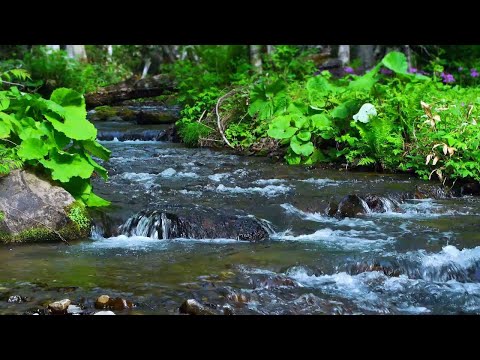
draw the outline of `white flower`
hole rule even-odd
[[[370,119],[370,117],[378,115],[377,114],[377,112],[374,106],[375,105],[373,105],[369,103],[365,103],[360,109],[358,113],[353,116],[354,121],[359,121],[363,123],[368,123]]]

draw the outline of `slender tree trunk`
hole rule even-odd
[[[341,62],[343,66],[347,65],[350,61],[350,45],[339,45],[338,52],[338,58]]]
[[[107,57],[108,61],[112,62],[113,52],[113,45],[107,45],[107,52],[108,56]]]
[[[84,45],[67,45],[66,47],[68,55],[70,58],[74,58],[83,61],[87,61],[87,56],[86,52],[85,47]]]
[[[412,55],[410,45],[404,45],[406,57],[407,59],[408,67],[409,69],[412,68]]]
[[[142,77],[140,78],[144,79],[146,76],[151,65],[151,58],[146,58],[145,60],[144,69],[143,67]]]
[[[250,62],[256,73],[262,73],[262,63],[261,54],[262,46],[260,45],[250,45]]]
[[[266,46],[267,52],[267,54],[270,55],[274,52],[275,48],[274,49],[274,45],[268,45]]]
[[[365,69],[367,70],[373,67],[374,63],[375,63],[374,50],[375,46],[373,45],[360,45],[359,44],[358,49],[359,56]]]
[[[162,48],[164,53],[167,57],[171,63],[175,62],[175,58],[174,55],[171,50],[169,46],[170,45],[162,45]]]

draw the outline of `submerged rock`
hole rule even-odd
[[[212,310],[199,303],[197,300],[193,299],[189,299],[185,301],[184,301],[180,307],[180,309],[179,307],[180,313],[192,315],[215,315],[216,313]]]
[[[4,215],[0,222],[0,241],[5,242],[61,241],[63,236],[66,241],[87,237],[89,232],[89,226],[81,225],[74,222],[69,218],[68,213],[76,206],[75,199],[64,189],[40,178],[36,175],[23,170],[15,170],[5,177],[0,177],[0,210]],[[89,221],[84,210],[80,208],[85,220]]]
[[[67,299],[62,299],[64,300],[57,301],[49,304],[48,307],[52,312],[54,314],[66,314],[67,312],[67,310],[71,303],[71,300]]]
[[[449,189],[440,185],[424,184],[417,186],[415,190],[414,199],[424,199],[428,198],[433,199],[445,199],[452,198],[453,196]]]
[[[140,125],[157,124],[174,124],[180,117],[180,109],[177,107],[166,107],[159,104],[155,106],[104,106],[98,107],[88,113],[88,118],[92,121],[133,121]]]
[[[370,211],[368,206],[365,201],[357,195],[348,195],[340,200],[335,216],[340,217],[354,217],[360,215],[366,214]]]
[[[366,203],[371,212],[382,213],[392,211],[400,211],[397,201],[393,200],[388,197],[381,196],[369,194],[362,197]]]
[[[259,219],[249,216],[222,214],[215,213],[212,209],[205,209],[183,214],[176,214],[168,212],[156,211],[143,211],[130,218],[125,224],[120,227],[120,232],[125,235],[130,236],[143,236],[158,239],[189,238],[194,239],[213,239],[218,238],[233,239],[254,242],[266,240],[269,238],[269,233],[267,228]]]

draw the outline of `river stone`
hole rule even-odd
[[[180,313],[192,315],[215,315],[215,312],[209,309],[194,299],[189,299],[185,301],[184,301],[180,307]]]
[[[69,314],[76,315],[81,314],[83,311],[80,306],[74,305],[69,305],[67,309],[67,313]]]
[[[365,201],[357,195],[347,195],[340,200],[336,214],[336,216],[341,217],[355,217],[358,215],[362,215],[368,213],[368,206],[365,206]]]
[[[0,240],[6,243],[11,242],[46,241],[59,241],[63,240],[55,232],[59,232],[67,241],[72,239],[85,237],[87,230],[80,230],[67,216],[66,209],[76,201],[68,192],[59,186],[56,186],[32,173],[22,170],[13,170],[8,176],[0,177],[0,210],[5,215],[0,222]]]
[[[108,295],[102,295],[98,297],[95,303],[95,308],[100,309],[104,309],[108,307],[109,306],[110,298]]]
[[[443,199],[452,198],[451,192],[446,188],[440,185],[423,184],[417,186],[415,190],[415,199],[424,199],[428,198],[435,199]]]
[[[227,213],[217,212],[212,209],[201,209],[199,208],[186,213],[181,212],[177,213],[158,211],[143,211],[130,218],[125,224],[120,227],[120,232],[125,235],[130,236],[136,235],[161,239],[185,238],[196,239],[208,239],[223,238],[254,242],[266,240],[269,238],[269,232],[265,224],[255,217],[247,216],[243,216]]]
[[[8,303],[20,303],[27,302],[28,300],[28,299],[22,296],[18,295],[11,295],[13,296],[9,296],[9,298],[7,300]]]
[[[49,304],[48,307],[52,312],[54,314],[64,314],[68,311],[67,310],[71,303],[71,300],[67,299],[62,299],[64,300],[57,301]]]
[[[130,301],[126,301],[126,300],[119,297],[118,297],[114,299],[110,299],[108,303],[108,307],[111,309],[119,311],[130,308],[132,307],[132,303]]]
[[[94,313],[94,315],[117,315],[114,312],[110,311],[101,311]]]

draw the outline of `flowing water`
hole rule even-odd
[[[111,174],[108,182],[93,181],[97,193],[113,202],[108,214],[111,222],[122,225],[137,212],[147,210],[203,207],[244,213],[266,220],[271,233],[270,240],[256,244],[232,239],[156,239],[147,237],[119,235],[104,239],[100,224],[92,233],[92,238],[71,245],[49,244],[4,247],[0,249],[0,314],[20,314],[54,300],[68,298],[87,307],[100,295],[120,296],[135,302],[136,308],[117,314],[177,314],[179,305],[186,299],[193,298],[212,307],[230,304],[238,314],[480,314],[480,235],[478,222],[480,199],[472,197],[443,200],[406,200],[396,212],[392,202],[384,201],[385,213],[370,213],[360,217],[340,219],[325,216],[322,210],[331,198],[340,199],[343,195],[411,191],[421,182],[410,177],[292,167],[264,158],[246,157],[208,149],[191,149],[178,144],[157,141],[165,127],[143,127],[122,124],[102,123],[99,131],[104,145],[112,150],[111,160],[106,166]],[[11,295],[22,295],[29,301],[19,304],[5,301]]]

